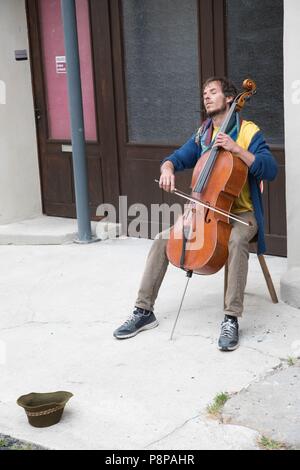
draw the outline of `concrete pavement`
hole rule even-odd
[[[1,384],[0,391],[0,432],[53,449],[258,449],[259,427],[245,423],[224,424],[207,416],[206,408],[220,391],[235,394],[279,371],[288,368],[288,357],[300,354],[300,311],[281,302],[275,306],[270,300],[256,255],[251,255],[248,281],[245,298],[245,314],[241,322],[241,346],[231,354],[217,351],[216,344],[223,315],[223,271],[211,277],[192,277],[172,343],[169,337],[185,282],[184,273],[170,265],[154,311],[160,323],[158,328],[144,332],[128,340],[118,341],[112,337],[113,330],[123,322],[131,311],[151,240],[120,238],[87,245],[0,246],[0,296],[1,300],[0,355]],[[67,390],[75,395],[67,404],[61,423],[48,428],[39,429],[29,426],[23,409],[16,405],[16,400],[22,393]],[[286,259],[267,256],[267,262],[278,293],[280,277],[286,269]],[[274,415],[278,407],[274,402]]]

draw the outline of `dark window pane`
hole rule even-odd
[[[127,100],[128,132],[130,142],[147,143],[178,144],[182,142],[191,135],[199,124],[200,114],[200,107],[198,41],[197,0],[123,0],[123,19]]]
[[[284,144],[283,74],[283,0],[227,0],[228,70],[228,75],[240,89],[243,79],[249,77],[257,82],[257,93],[245,107],[243,113],[243,117],[254,121],[259,125],[269,143]]]

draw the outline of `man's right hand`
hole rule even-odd
[[[161,188],[167,192],[171,192],[174,191],[175,187],[175,181],[174,168],[172,162],[167,161],[162,165],[161,170],[161,174],[159,182],[160,189]]]

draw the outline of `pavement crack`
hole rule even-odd
[[[198,414],[184,421],[181,425],[177,426],[171,431],[166,434],[160,438],[156,440],[151,442],[147,445],[145,446],[145,450],[146,449],[153,445],[157,444],[175,433],[181,429],[187,424],[192,421],[200,417],[202,413],[198,413]]]
[[[275,359],[279,361],[281,361],[281,358],[272,354],[266,352],[261,350],[254,347],[248,346],[242,346],[246,349],[248,349],[259,353],[260,354],[269,358]]]
[[[14,329],[21,328],[25,326],[34,325],[42,325],[40,326],[49,325],[56,325],[54,324],[61,325],[67,325],[71,324],[71,321],[64,321],[50,322],[35,321],[29,320],[29,321],[12,326],[8,327],[0,328],[0,331],[12,330]]]
[[[279,359],[278,359],[280,362],[267,371],[263,372],[253,380],[237,391],[236,391],[231,394],[230,395],[229,400],[233,397],[241,394],[245,392],[252,386],[265,380],[274,375],[285,368],[288,368],[289,366],[284,364],[284,362]],[[230,422],[226,420],[225,421],[222,413],[223,409],[222,409],[220,413],[219,421],[223,424],[230,424]]]

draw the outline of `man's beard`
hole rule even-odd
[[[210,118],[212,118],[220,114],[224,114],[225,113],[227,109],[227,104],[225,99],[222,106],[222,107],[211,111],[207,111],[207,116]]]

